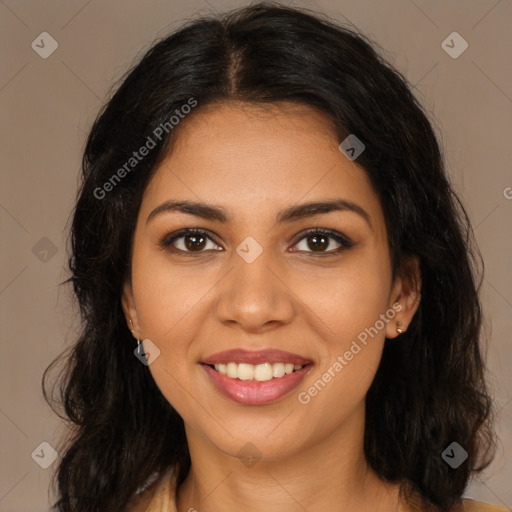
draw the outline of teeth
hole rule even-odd
[[[303,365],[295,365],[292,363],[272,363],[268,362],[261,364],[255,365],[244,363],[230,362],[226,364],[221,363],[214,365],[216,371],[231,378],[236,378],[243,380],[269,381],[273,378],[278,378],[282,377],[286,374],[290,374],[297,370],[301,369]]]
[[[275,363],[272,365],[273,373],[273,377],[281,377],[285,375],[285,367],[284,363]]]
[[[254,379],[258,381],[267,381],[273,379],[273,369],[271,363],[265,363],[254,366]]]
[[[252,380],[254,377],[255,373],[255,369],[254,365],[242,363],[238,364],[238,378],[241,380]]]
[[[234,378],[238,378],[238,366],[236,363],[232,362],[231,362],[227,364],[227,370],[226,375],[229,377]]]

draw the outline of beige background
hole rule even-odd
[[[55,464],[44,470],[30,456],[43,441],[56,448],[63,426],[45,404],[40,389],[41,376],[48,363],[75,339],[77,318],[66,287],[58,285],[66,278],[66,234],[76,189],[78,172],[86,133],[112,84],[156,37],[164,35],[198,12],[204,13],[245,5],[243,1],[206,1],[143,0],[1,0],[0,5],[1,70],[0,81],[2,187],[0,194],[1,257],[0,298],[2,347],[0,401],[1,462],[0,475],[0,512],[42,511],[48,509],[48,483]],[[386,55],[416,87],[416,94],[431,113],[444,146],[448,170],[469,211],[487,269],[482,291],[489,339],[488,361],[499,412],[500,451],[494,464],[486,473],[486,481],[472,484],[467,495],[512,508],[512,353],[509,347],[512,328],[512,282],[510,268],[512,209],[512,54],[512,2],[508,0],[395,0],[389,1],[321,0],[294,4],[322,10],[339,20],[349,20],[382,46]],[[455,30],[470,44],[467,50],[455,60],[440,47],[443,40]],[[58,49],[44,60],[30,46],[40,33],[47,32],[58,42]]]

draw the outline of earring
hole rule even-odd
[[[133,323],[130,317],[129,321],[132,328],[130,331],[131,332],[133,337],[135,338],[137,342],[137,346],[136,351],[138,356],[144,355],[143,354],[143,346],[141,340],[137,339],[135,335],[135,331],[133,328]]]
[[[402,328],[401,329],[402,323],[401,321],[397,321],[397,325],[396,329],[399,334],[403,333],[404,332]]]

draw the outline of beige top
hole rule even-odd
[[[124,512],[177,512],[175,497],[175,491],[176,473],[169,471],[164,477],[156,481],[147,487],[144,491],[137,495],[130,502]],[[428,512],[434,510],[425,504],[419,495],[409,490],[402,498],[397,512]],[[472,500],[464,500],[456,509],[457,512],[510,512],[510,509],[494,505],[490,505]],[[191,507],[190,512],[195,511]]]

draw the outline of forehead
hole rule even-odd
[[[334,125],[326,115],[311,107],[286,103],[258,105],[238,102],[210,105],[197,110],[182,122],[171,150],[156,171],[145,193],[144,208],[150,208],[170,199],[184,199],[222,204],[234,212],[254,214],[254,210],[275,211],[307,199],[307,201],[343,198],[352,202],[364,204],[364,208],[377,221],[382,215],[378,198],[365,171],[354,161],[349,161],[338,148],[339,142]]]
[[[310,107],[288,103],[274,104],[252,104],[241,102],[232,102],[216,105],[208,105],[202,110],[197,111],[185,121],[181,127],[169,161],[177,162],[184,157],[189,158],[193,156],[194,161],[205,166],[215,163],[216,168],[222,167],[225,172],[232,170],[237,174],[250,172],[258,176],[267,174],[279,168],[283,171],[296,169],[295,174],[299,174],[312,164],[318,168],[318,158],[324,158],[337,149],[337,138],[333,125],[328,117]],[[308,174],[303,172],[302,176],[306,179]]]

